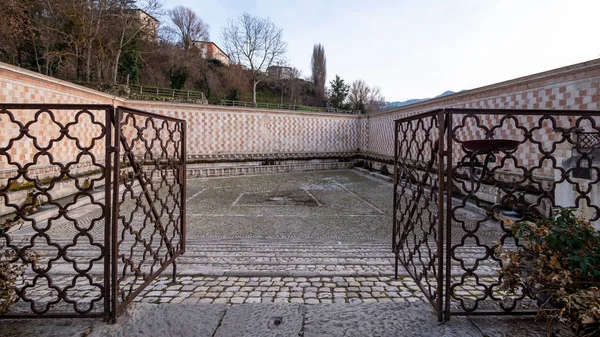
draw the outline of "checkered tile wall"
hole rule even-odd
[[[187,155],[258,154],[285,153],[308,153],[361,152],[385,157],[393,155],[393,121],[402,117],[442,107],[551,109],[598,109],[600,105],[600,59],[472,90],[385,112],[366,116],[339,115],[240,108],[155,102],[128,101],[8,65],[0,63],[0,102],[15,103],[97,103],[129,106],[135,108],[186,119],[188,126]],[[7,130],[12,126],[3,119],[0,123],[0,144],[4,143],[13,131]],[[16,150],[15,155],[19,160],[34,156],[34,150],[25,144],[22,148]],[[65,158],[75,155],[67,143],[60,148],[58,156]],[[44,123],[39,124],[38,132],[52,132],[51,122],[46,128]],[[62,118],[68,119],[74,117],[66,113]]]
[[[518,109],[596,110],[600,108],[600,60],[596,60],[592,65],[582,64],[581,68],[569,69],[566,74],[563,68],[547,73],[542,76],[533,75],[528,77],[473,90],[446,97],[436,99],[386,112],[371,115],[365,122],[369,125],[362,127],[369,131],[361,136],[360,142],[362,151],[388,156],[393,156],[394,120],[404,117],[440,108],[454,107],[459,108],[474,108],[491,109],[495,108]]]

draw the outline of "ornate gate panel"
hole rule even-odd
[[[33,317],[101,317],[113,321],[144,288],[172,263],[175,276],[175,259],[185,251],[185,195],[186,121],[122,107],[117,109],[109,105],[35,104],[0,104],[0,231],[2,306],[6,305],[7,313],[0,308],[0,318]],[[8,275],[3,272],[14,268],[23,272]]]
[[[578,215],[600,227],[599,185],[600,181],[600,111],[447,108],[399,119],[395,124],[395,149],[393,247],[396,258],[396,274],[400,262],[419,286],[436,311],[440,320],[447,320],[453,315],[514,315],[535,314],[542,299],[536,297],[542,294],[528,285],[526,277],[512,286],[506,283],[510,276],[506,268],[511,261],[509,254],[518,253],[525,240],[513,231],[513,224],[525,221],[535,222],[552,217],[554,208],[577,209]],[[524,277],[526,266],[519,276]]]
[[[398,274],[398,262],[400,262],[412,277],[435,309],[441,321],[443,306],[442,300],[443,284],[443,215],[440,210],[443,206],[443,173],[442,169],[443,153],[445,116],[442,110],[397,121],[395,125],[394,211],[393,230],[393,249],[396,257],[395,268],[396,278]]]
[[[118,316],[135,297],[153,280],[172,263],[175,276],[175,259],[185,251],[185,173],[186,143],[185,139],[186,121],[123,107],[117,107],[115,123],[116,127],[115,137],[118,141],[117,156],[113,178],[118,184],[114,191],[114,212],[112,237],[113,277],[113,315]]]
[[[0,104],[0,249],[3,253],[0,262],[3,273],[0,278],[4,305],[11,304],[10,309],[3,317],[108,317],[110,305],[108,270],[110,266],[109,253],[109,236],[111,204],[110,194],[111,184],[111,119],[114,107],[107,105],[20,104]],[[23,275],[12,280],[4,272],[15,267],[20,268]],[[84,209],[87,216],[79,216]]]

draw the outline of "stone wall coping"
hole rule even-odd
[[[223,111],[247,114],[274,114],[284,116],[323,116],[350,119],[361,119],[365,115],[344,114],[321,112],[314,112],[277,109],[271,109],[248,107],[235,107],[204,104],[197,104],[176,102],[154,101],[131,100],[118,96],[108,94],[83,86],[15,66],[6,63],[0,62],[0,70],[4,70],[18,75],[28,77],[40,81],[63,87],[67,89],[75,90],[96,96],[100,99],[104,99],[111,102],[115,105],[151,106],[155,109],[162,107],[168,109],[179,108],[187,110],[194,109],[200,109],[204,111],[215,111],[213,112]]]
[[[348,118],[361,119],[364,115],[317,112],[312,112],[296,110],[274,109],[247,107],[238,107],[204,104],[199,104],[176,102],[152,101],[130,100],[126,99],[124,103],[136,106],[152,106],[152,109],[160,109],[161,106],[171,109],[178,107],[184,109],[201,109],[206,112],[213,112],[226,111],[234,113],[249,114],[261,115],[268,114],[275,114],[279,116],[321,116],[334,117],[348,119]]]
[[[187,103],[174,102],[130,100],[122,97],[111,95],[92,89],[66,81],[51,77],[15,66],[0,62],[0,69],[45,82],[80,91],[112,101],[116,105],[124,105],[128,104],[170,108],[179,107],[186,109],[199,109],[217,111],[227,111],[246,114],[274,114],[288,116],[324,116],[351,119],[367,119],[371,117],[377,117],[414,112],[420,108],[424,111],[439,108],[456,106],[456,101],[469,96],[496,90],[503,90],[536,81],[555,78],[559,75],[566,75],[593,70],[600,70],[600,59],[595,59],[576,64],[517,78],[469,90],[400,107],[386,111],[364,115],[342,114],[319,112],[312,112],[244,107],[235,107],[212,105],[203,105]]]
[[[402,113],[408,113],[413,112],[420,107],[423,107],[422,111],[427,111],[442,108],[455,107],[456,101],[468,96],[496,90],[502,90],[508,92],[507,88],[514,87],[521,85],[525,85],[529,88],[537,88],[537,86],[529,86],[530,82],[548,79],[554,79],[559,75],[567,75],[575,73],[580,73],[592,70],[600,70],[600,58],[591,60],[571,65],[550,70],[505,81],[468,90],[463,91],[449,95],[407,105],[385,111],[368,114],[367,117],[378,117]],[[464,99],[458,104],[463,104],[469,100]]]

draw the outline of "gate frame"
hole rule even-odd
[[[441,165],[447,152],[444,148],[444,134],[450,134],[448,124],[450,120],[447,116],[445,109],[438,109],[420,114],[411,116],[394,121],[394,144],[393,209],[392,249],[395,257],[395,277],[398,278],[398,266],[400,259],[398,256],[399,242],[396,242],[399,228],[397,223],[398,185],[400,179],[398,169],[400,156],[398,142],[399,126],[402,122],[407,121],[417,120],[430,117],[437,125],[438,139],[434,142],[437,149],[431,149],[436,157],[437,163],[432,159],[429,164],[428,170],[432,170],[437,164],[438,184],[437,193],[438,193],[437,204],[438,211],[443,209],[443,195],[445,183],[443,179],[443,165]],[[443,322],[444,292],[444,254],[438,253],[443,251],[444,239],[444,216],[439,215],[437,221],[437,229],[438,239],[436,243],[437,251],[437,271],[434,269],[437,286],[437,293],[435,299],[435,303],[428,295],[420,281],[413,275],[408,267],[403,262],[402,264],[420,289],[426,295],[425,297],[435,310],[438,317],[438,321]],[[420,186],[425,185],[425,179],[424,179]]]
[[[461,307],[460,311],[451,311],[452,297],[451,293],[452,281],[452,260],[453,256],[452,243],[452,228],[450,224],[454,215],[453,198],[454,174],[453,151],[455,129],[453,123],[454,115],[473,115],[479,113],[491,116],[497,116],[510,115],[515,117],[524,116],[540,116],[540,120],[546,118],[550,118],[554,124],[556,118],[565,117],[577,117],[576,123],[581,119],[600,118],[600,110],[566,110],[532,109],[440,108],[394,120],[394,198],[392,247],[395,257],[395,276],[398,277],[398,263],[401,259],[399,254],[401,242],[397,240],[397,233],[402,225],[397,218],[398,193],[400,158],[399,138],[400,124],[417,121],[437,115],[439,138],[436,143],[439,147],[437,162],[438,185],[437,207],[438,217],[437,231],[437,250],[434,254],[438,260],[438,268],[435,275],[438,285],[435,304],[431,299],[419,280],[412,273],[404,261],[400,261],[434,308],[440,322],[449,320],[451,316],[478,315],[507,315],[520,316],[537,314],[538,310],[500,310],[478,310],[468,311]],[[528,143],[527,137],[520,143]],[[498,124],[492,124],[492,128],[498,127]],[[440,122],[444,118],[443,129]],[[568,129],[572,132],[576,128],[572,127]],[[598,130],[599,126],[595,124],[594,129]],[[567,169],[561,168],[564,174]],[[465,276],[463,272],[458,276]],[[442,196],[445,191],[446,197]],[[445,143],[443,138],[445,133]],[[554,150],[550,153],[554,155]]]
[[[104,224],[104,239],[101,251],[104,260],[103,265],[103,288],[101,292],[103,304],[97,307],[103,307],[103,312],[79,313],[72,311],[45,313],[39,314],[34,312],[9,314],[0,316],[0,320],[7,319],[79,318],[102,318],[106,322],[113,323],[143,289],[154,280],[171,264],[173,265],[173,279],[176,279],[176,258],[185,253],[186,241],[186,168],[187,124],[185,120],[131,108],[109,104],[62,104],[44,103],[40,104],[18,103],[0,103],[0,110],[7,110],[11,116],[14,110],[38,110],[33,114],[46,110],[53,119],[57,116],[53,110],[85,111],[103,113],[105,118],[99,117],[98,121],[104,121],[104,173],[104,204],[102,208]],[[126,149],[128,144],[123,140],[120,123],[123,111],[153,119],[165,120],[181,124],[181,165],[178,170],[177,184],[181,186],[180,205],[181,203],[180,242],[181,248],[177,251],[169,249],[171,257],[141,286],[134,292],[132,297],[119,305],[118,300],[118,285],[117,281],[118,269],[118,247],[117,242],[119,230],[118,218],[119,212],[118,206],[120,159],[122,146]],[[59,301],[64,303],[64,298],[59,294]],[[138,169],[133,161],[131,166]],[[29,119],[22,124],[28,123],[33,119]],[[97,157],[102,159],[102,154]],[[160,239],[165,239],[163,234]],[[145,187],[140,180],[141,185]]]
[[[108,322],[110,317],[111,297],[110,286],[110,278],[107,276],[110,269],[110,222],[105,220],[111,218],[112,206],[112,198],[109,197],[112,186],[111,177],[112,164],[111,157],[114,149],[112,145],[112,129],[111,122],[115,109],[114,105],[106,104],[64,104],[42,103],[38,104],[34,103],[0,103],[0,110],[6,110],[10,113],[14,110],[37,110],[34,114],[40,111],[45,111],[55,118],[55,114],[54,110],[85,111],[103,113],[105,118],[98,118],[104,121],[104,149],[105,153],[104,158],[104,170],[103,170],[105,186],[104,185],[105,194],[104,205],[102,209],[104,214],[104,246],[101,252],[104,257],[103,267],[104,273],[103,282],[104,288],[101,293],[103,297],[103,312],[94,312],[82,314],[74,312],[62,312],[37,314],[33,312],[28,313],[8,314],[0,316],[0,320],[5,319],[29,319],[52,318],[103,318],[104,321]],[[64,298],[60,297],[62,303]],[[26,124],[32,120],[27,120]],[[103,147],[100,144],[98,148]]]
[[[111,226],[111,257],[112,261],[111,280],[112,285],[111,290],[111,322],[116,322],[116,318],[120,316],[137,296],[172,263],[173,269],[172,279],[176,280],[176,258],[185,253],[186,235],[186,138],[187,124],[185,120],[122,106],[117,106],[113,122],[115,133],[115,163],[113,172],[115,181],[113,191],[113,208]],[[145,181],[145,177],[141,168],[142,164],[137,163],[122,132],[121,124],[123,117],[123,112],[156,120],[170,121],[181,125],[181,165],[178,171],[177,183],[181,186],[180,202],[181,206],[181,221],[180,225],[181,241],[181,249],[176,251],[167,243],[164,229],[157,211],[153,204],[147,188],[148,181]],[[155,226],[159,228],[161,237],[170,252],[170,258],[123,302],[119,304],[119,290],[118,273],[119,261],[118,257],[119,251],[118,239],[119,229],[119,193],[120,189],[118,184],[121,165],[121,149],[127,154],[127,160],[133,169],[143,191],[144,197],[150,206]]]

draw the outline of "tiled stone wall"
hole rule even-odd
[[[358,148],[359,116],[279,111],[215,106],[133,101],[128,101],[127,106],[187,120],[188,134],[187,147],[188,155],[209,154],[254,154],[324,152],[355,152]]]
[[[394,148],[393,139],[394,120],[419,113],[436,109],[452,107],[459,108],[553,109],[562,110],[594,110],[600,108],[600,59],[594,60],[524,77],[479,88],[419,103],[377,114],[371,114],[366,120],[367,125],[360,128],[368,130],[359,141],[363,152],[392,157]]]
[[[67,82],[42,75],[0,62],[0,102],[5,103],[32,103],[75,104],[122,104],[125,100],[119,98]]]
[[[598,59],[443,97],[381,113],[362,116],[280,111],[259,109],[157,102],[129,101],[11,66],[0,63],[0,102],[11,103],[95,103],[121,105],[186,119],[188,126],[188,155],[240,155],[247,159],[271,154],[284,153],[289,157],[300,156],[307,153],[345,153],[352,154],[360,151],[362,155],[372,158],[389,159],[393,153],[393,121],[402,117],[443,107],[490,108],[565,109],[598,109],[600,105],[600,59]]]
[[[240,154],[246,156],[282,153],[301,155],[305,153],[330,153],[334,152],[355,153],[359,148],[360,116],[258,109],[160,102],[131,101],[97,92],[83,87],[8,65],[0,63],[0,103],[60,103],[83,104],[105,104],[124,105],[134,108],[185,119],[187,123],[187,152],[189,156],[206,155]],[[35,150],[27,149],[21,159],[34,154]]]

